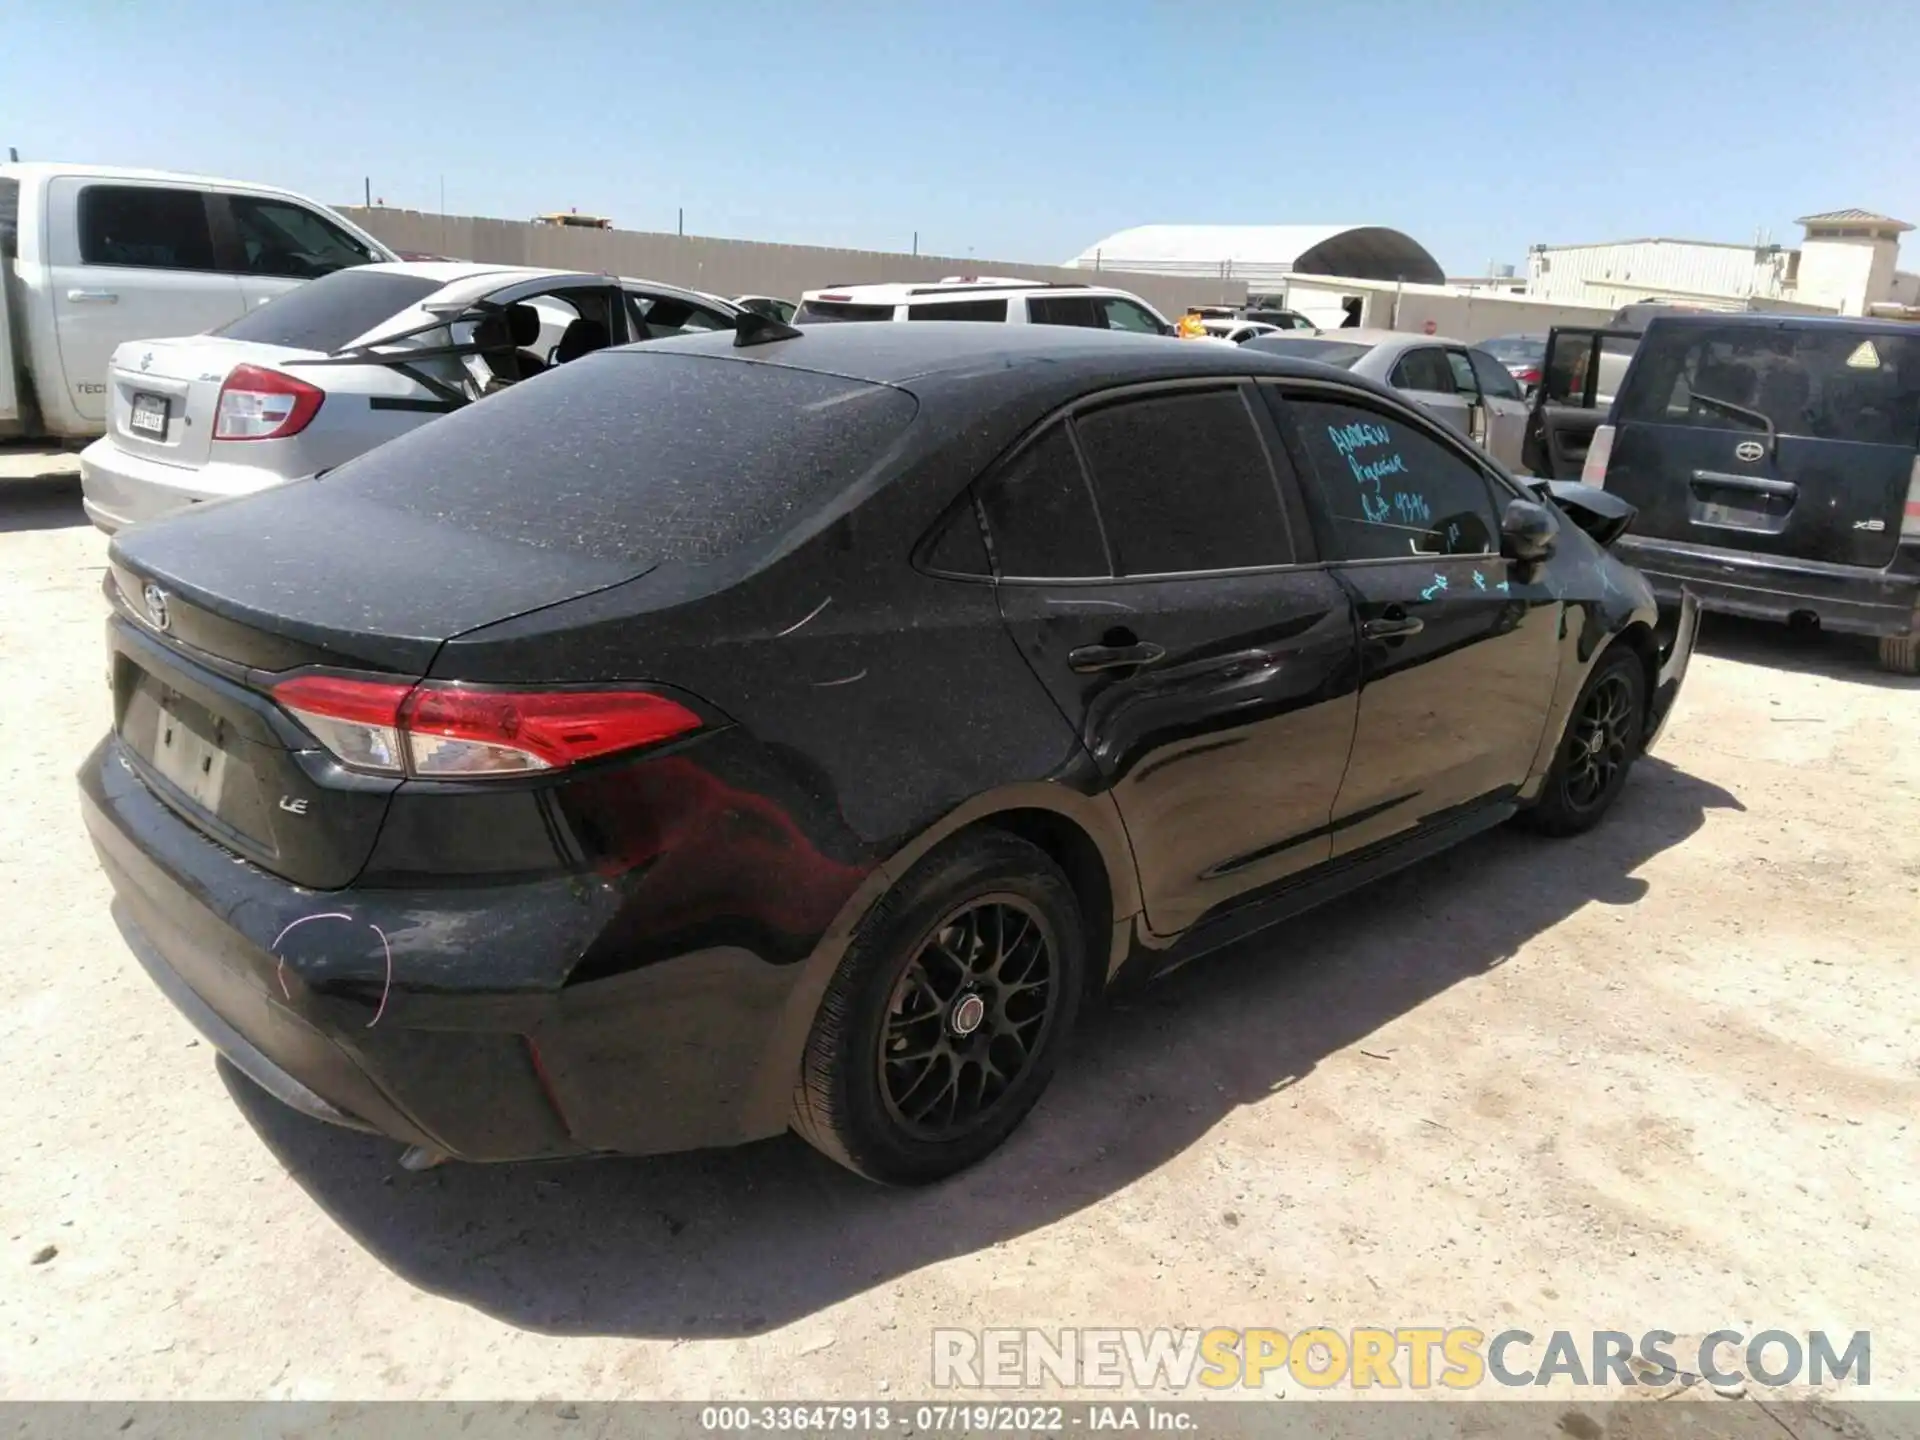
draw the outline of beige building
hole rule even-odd
[[[1856,315],[1920,302],[1920,275],[1897,270],[1900,237],[1915,227],[1903,221],[1857,208],[1801,217],[1806,236],[1797,249],[1768,243],[1738,244],[1654,238],[1586,245],[1535,245],[1529,253],[1526,294],[1536,300],[1611,308],[1652,298],[1730,309],[1763,309]]]

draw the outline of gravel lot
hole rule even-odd
[[[1664,742],[1598,833],[1558,845],[1502,831],[1176,978],[1127,1008],[1096,1017],[1030,1124],[988,1165],[930,1193],[876,1191],[787,1138],[737,1152],[548,1167],[399,1171],[398,1147],[296,1117],[216,1062],[124,952],[78,813],[72,774],[107,722],[98,589],[105,548],[66,479],[0,485],[0,894],[11,942],[1,971],[0,1394],[8,1398],[901,1397],[928,1393],[932,1326],[1478,1325],[1486,1329],[1871,1330],[1874,1398],[1920,1397],[1920,976],[1913,961],[1920,922],[1920,683],[1880,675],[1861,646],[1714,620]]]

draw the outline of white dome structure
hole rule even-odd
[[[1333,225],[1148,225],[1123,230],[1093,244],[1065,264],[1072,268],[1239,280],[1256,289],[1296,275],[1312,274],[1425,284],[1442,284],[1446,276],[1437,261],[1416,241],[1401,231],[1379,226]]]

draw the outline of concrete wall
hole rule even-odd
[[[340,207],[342,212],[394,249],[486,262],[574,269],[649,279],[721,295],[766,294],[795,300],[806,290],[845,284],[933,280],[955,274],[982,274],[1111,286],[1134,293],[1173,320],[1191,304],[1240,304],[1248,291],[1244,281],[1148,275],[1033,265],[1017,262],[825,248],[647,232],[583,229],[375,207]]]
[[[1338,327],[1345,296],[1362,298],[1362,326],[1420,334],[1431,320],[1438,335],[1473,343],[1509,333],[1544,333],[1555,326],[1605,325],[1615,308],[1551,303],[1461,290],[1457,287],[1408,285],[1399,287],[1387,282],[1334,279],[1317,276],[1288,283],[1287,304],[1324,326]]]

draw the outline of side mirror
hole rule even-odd
[[[1553,510],[1538,502],[1515,498],[1507,504],[1501,523],[1501,552],[1505,557],[1520,563],[1530,565],[1543,562],[1551,557],[1555,549],[1560,524]]]

